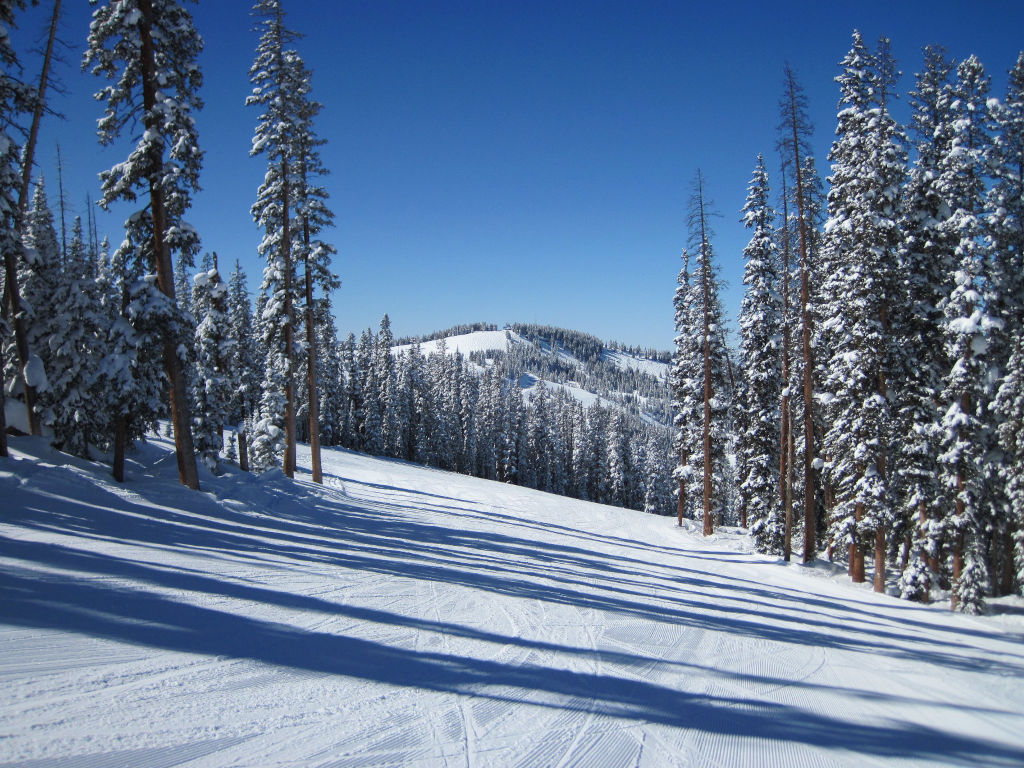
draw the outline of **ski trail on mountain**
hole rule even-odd
[[[200,495],[179,488],[165,440],[156,438],[135,456],[127,488],[110,483],[102,469],[15,439],[20,458],[0,463],[0,488],[9,502],[0,531],[0,766],[134,765],[381,766],[677,766],[790,764],[796,766],[1010,766],[1024,763],[1024,645],[1018,632],[824,580],[744,551],[742,539],[728,531],[706,540],[665,519],[341,451],[324,451],[325,486],[279,475],[204,477]]]

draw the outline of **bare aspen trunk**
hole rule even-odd
[[[164,366],[170,389],[170,408],[180,482],[193,490],[199,490],[198,474],[191,430],[191,417],[184,376],[177,354],[177,342],[168,332],[163,341]],[[166,242],[167,217],[161,181],[163,174],[162,146],[155,145],[150,157],[150,200],[153,225],[153,254],[157,275],[157,284],[161,291],[174,302],[175,298],[173,267],[169,248]],[[160,131],[159,116],[153,112],[156,105],[157,76],[151,30],[153,15],[151,0],[139,0],[139,7],[144,21],[139,27],[142,49],[142,63],[143,105],[147,115],[146,126],[148,130]]]

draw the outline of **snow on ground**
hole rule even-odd
[[[279,474],[204,476],[202,493],[181,489],[167,441],[154,438],[133,456],[125,486],[108,481],[106,468],[52,452],[39,439],[17,438],[0,469],[0,765],[42,768],[125,766],[745,766],[1024,766],[1024,639],[1021,622],[964,617],[882,596],[749,553],[737,533],[725,531],[707,540],[674,521],[340,451],[324,452],[325,487]]]
[[[461,353],[468,358],[470,353],[477,352],[505,351],[510,337],[513,342],[525,342],[519,335],[512,331],[498,330],[496,331],[477,331],[445,338],[444,343],[449,354]],[[421,352],[425,356],[439,352],[440,340],[432,340],[420,343]],[[409,351],[412,345],[401,345],[392,347],[392,353],[396,355]]]
[[[670,365],[658,361],[634,356],[621,351],[606,349],[604,353],[604,360],[621,369],[625,370],[632,369],[659,379],[665,379],[669,372]]]

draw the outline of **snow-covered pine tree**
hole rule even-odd
[[[998,513],[994,517],[989,562],[993,589],[997,595],[1009,594],[1017,586],[1024,586],[1019,574],[1024,573],[1024,507],[1020,503],[1024,479],[1018,439],[1021,417],[1018,403],[1022,360],[1018,351],[1024,325],[1024,52],[1010,71],[1006,97],[1003,103],[992,103],[992,115],[996,132],[991,159],[991,166],[995,180],[989,191],[989,230],[992,243],[988,274],[986,301],[993,316],[1000,321],[1002,327],[994,327],[989,353],[995,380],[1003,379],[993,410],[1001,445],[1006,454],[990,453],[986,480],[992,489],[1003,485],[1007,501],[1000,498]]]
[[[780,436],[780,407],[783,383],[781,378],[782,324],[779,258],[773,228],[775,214],[771,207],[768,177],[763,158],[759,154],[743,211],[743,223],[753,232],[743,254],[746,262],[743,281],[746,287],[739,320],[744,377],[743,428],[738,438],[745,471],[740,488],[749,524],[758,549],[763,552],[782,555],[785,523],[779,488]]]
[[[945,322],[942,308],[948,297],[947,282],[953,271],[954,244],[949,241],[950,234],[939,225],[950,215],[940,187],[940,164],[951,150],[948,116],[951,94],[950,75],[953,67],[942,48],[931,46],[924,49],[924,66],[911,93],[912,129],[917,156],[903,194],[900,227],[904,240],[899,256],[899,269],[904,279],[899,299],[893,302],[892,325],[900,354],[895,364],[900,385],[897,391],[898,430],[902,437],[900,452],[895,456],[892,471],[901,516],[916,526],[908,561],[901,576],[901,594],[906,598],[927,602],[933,581],[941,576],[941,562],[944,556],[946,518],[944,500],[938,481],[939,434],[937,426],[941,416],[936,395],[942,390],[942,378],[950,366],[944,344]]]
[[[998,434],[999,444],[1003,452],[1002,473],[1010,503],[1005,526],[1013,548],[1007,587],[1021,589],[1024,585],[1024,334],[1018,328],[1013,344],[1013,350],[993,408],[999,416]]]
[[[31,357],[21,305],[18,273],[22,226],[20,202],[17,193],[22,182],[20,148],[11,133],[16,133],[33,106],[33,95],[30,88],[18,79],[20,69],[17,54],[11,42],[16,12],[25,8],[24,0],[0,0],[0,118],[0,248],[4,261],[4,275],[3,310],[0,314],[0,339],[6,338],[6,321],[10,319],[15,339],[15,350],[7,350],[0,341],[0,456],[7,456],[6,419],[4,405],[10,374],[7,370],[9,358],[17,357],[18,363],[11,365],[17,381],[24,383],[22,371],[29,363]],[[33,434],[39,434],[39,426],[34,406],[35,392],[34,387],[26,386],[24,390],[27,422]]]
[[[249,439],[247,423],[256,412],[259,401],[260,376],[259,357],[255,342],[256,332],[253,320],[253,312],[248,291],[246,275],[237,259],[228,282],[227,307],[230,338],[233,342],[228,372],[232,385],[229,393],[228,414],[228,423],[235,425],[238,439],[238,458],[240,469],[248,472]]]
[[[389,317],[386,313],[381,319],[370,362],[374,370],[374,378],[379,396],[377,400],[378,415],[381,431],[381,454],[397,457],[400,443],[396,418],[396,381],[394,361],[391,351],[394,341]]]
[[[985,485],[987,455],[992,443],[987,386],[989,381],[988,354],[991,334],[998,320],[991,317],[982,291],[988,247],[986,240],[986,177],[992,141],[988,131],[988,103],[989,81],[978,58],[971,56],[957,67],[957,78],[952,88],[948,121],[952,151],[940,160],[939,189],[951,214],[939,227],[953,245],[954,266],[951,291],[944,308],[946,320],[946,350],[952,365],[945,375],[941,401],[944,412],[939,427],[943,451],[939,458],[940,474],[951,510],[948,533],[952,547],[952,608],[971,613],[980,611],[989,586],[985,558],[986,530],[992,524],[989,492]]]
[[[146,130],[126,161],[101,174],[103,193],[100,203],[105,207],[117,200],[134,200],[140,186],[149,194],[148,215],[134,218],[135,226],[149,222],[152,247],[148,249],[159,288],[174,304],[173,252],[188,262],[198,247],[198,234],[182,220],[197,185],[202,158],[192,113],[203,106],[199,95],[202,78],[197,59],[203,44],[188,13],[178,0],[119,0],[99,7],[94,11],[83,66],[111,81],[96,97],[106,102],[106,111],[99,123],[100,140],[105,146],[113,143],[128,124],[141,123]],[[180,342],[180,312],[164,318],[162,345],[180,481],[192,489],[199,488],[185,379],[177,352]],[[130,238],[138,245],[138,229]]]
[[[306,340],[306,355],[308,427],[310,443],[312,476],[313,482],[322,483],[320,398],[318,382],[320,348],[316,331],[317,289],[326,295],[340,284],[331,270],[331,257],[335,252],[335,248],[321,239],[322,231],[333,223],[334,215],[327,205],[327,192],[316,180],[327,173],[317,148],[327,141],[316,136],[313,123],[322,105],[311,98],[311,73],[296,52],[290,51],[286,54],[291,69],[295,71],[295,91],[291,96],[296,100],[297,118],[293,147],[296,172],[294,194],[297,225],[301,230],[301,240],[296,250],[296,261],[303,264],[303,311]]]
[[[829,157],[832,162],[823,258],[829,269],[821,288],[820,331],[829,341],[818,346],[830,355],[824,358],[823,402],[826,431],[822,445],[826,475],[835,500],[831,515],[830,544],[849,551],[850,574],[856,582],[864,579],[863,554],[870,541],[875,541],[875,591],[884,592],[888,535],[896,523],[887,470],[895,432],[889,394],[894,347],[889,320],[890,306],[898,285],[896,254],[901,242],[897,219],[898,198],[905,171],[905,156],[900,131],[884,103],[893,86],[884,80],[878,58],[868,51],[859,32],[854,32],[852,48],[841,63],[839,112],[836,136]]]
[[[699,476],[702,481],[702,514],[704,536],[713,534],[715,517],[724,519],[728,482],[726,444],[731,393],[728,378],[728,355],[722,331],[723,314],[719,293],[719,282],[712,250],[709,205],[705,195],[703,174],[698,170],[695,180],[689,220],[692,247],[697,253],[692,296],[697,308],[694,326],[689,330],[700,349],[700,387],[702,406],[702,461],[699,466]]]
[[[277,373],[265,380],[265,386],[281,387],[277,393],[264,393],[260,424],[275,433],[282,429],[284,443],[283,470],[288,477],[295,472],[296,422],[296,305],[300,300],[295,254],[296,224],[294,220],[298,169],[295,162],[304,104],[304,68],[300,67],[301,60],[286,47],[297,38],[297,34],[285,26],[281,0],[257,0],[252,11],[262,31],[250,73],[253,90],[245,103],[261,108],[250,154],[267,156],[268,169],[251,210],[254,219],[265,232],[258,251],[267,261],[261,290],[268,298],[264,319],[265,339],[272,356],[267,365]],[[268,434],[256,438],[265,447],[277,441]],[[271,407],[280,407],[280,413],[265,411]]]
[[[677,287],[674,298],[675,318],[675,348],[670,375],[674,409],[675,443],[678,461],[672,475],[678,483],[677,500],[677,523],[682,526],[683,517],[695,517],[694,463],[701,452],[701,403],[702,353],[699,334],[693,332],[698,320],[696,313],[699,306],[695,293],[696,288],[689,269],[690,259],[689,251],[684,249],[682,256],[684,264],[677,279]],[[592,495],[592,499],[601,500]]]
[[[21,302],[27,342],[32,354],[22,372],[24,384],[35,389],[39,396],[36,405],[36,417],[43,423],[47,422],[41,410],[43,395],[49,387],[47,376],[54,368],[50,344],[51,336],[60,331],[58,325],[59,319],[54,311],[53,299],[62,281],[60,247],[54,225],[54,218],[48,204],[44,181],[41,177],[34,190],[31,209],[25,214],[21,256],[17,278],[21,293]],[[15,381],[16,370],[8,373],[7,378]],[[13,356],[7,355],[15,366]]]
[[[93,263],[88,257],[80,217],[76,217],[61,279],[54,294],[47,298],[47,308],[54,321],[48,344],[50,363],[47,392],[41,393],[40,401],[44,412],[44,419],[53,429],[55,442],[62,450],[87,458],[89,444],[98,442],[103,423],[95,401],[101,398],[97,383],[98,371],[106,325],[101,308],[101,298]]]
[[[342,380],[340,349],[337,338],[329,296],[325,296],[315,301],[314,319],[316,332],[316,348],[317,386],[320,394],[319,415],[322,437],[325,444],[331,446],[340,445],[344,426],[344,413],[346,396]]]
[[[228,286],[220,276],[216,254],[204,258],[202,268],[194,277],[190,303],[196,319],[195,342],[196,367],[194,377],[194,429],[196,450],[212,473],[219,472],[220,453],[223,446],[223,429],[230,417],[233,394],[238,390],[238,383],[234,379],[239,371],[232,369],[232,364],[237,358],[234,349],[236,341],[231,325],[231,315],[228,297]]]
[[[153,263],[153,225],[146,209],[132,215],[125,224],[126,238],[107,261],[108,274],[100,279],[109,327],[99,371],[98,390],[105,393],[104,412],[109,414],[114,449],[113,474],[117,482],[123,482],[125,454],[128,446],[156,425],[157,419],[167,415],[167,396],[166,357],[163,343],[168,329],[180,316],[173,299],[157,285],[157,276],[150,271]]]

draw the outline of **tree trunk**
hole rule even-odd
[[[45,103],[45,99],[58,23],[61,0],[55,0],[47,40],[44,56],[28,138],[23,153],[22,174],[15,223],[19,250],[24,224],[24,215],[28,205],[30,182],[38,134]],[[13,321],[17,353],[24,379],[24,367],[29,363],[30,351],[27,340],[27,331],[21,311],[21,303],[17,277],[17,263],[15,249],[6,249],[4,255],[6,278],[6,304]],[[38,436],[41,432],[41,426],[35,412],[36,388],[23,381],[28,424],[31,434]]]
[[[0,347],[0,458],[8,456],[7,432],[5,406],[5,391],[6,383],[4,380],[3,372],[5,365],[2,347]]]
[[[797,86],[787,65],[790,118],[797,191],[796,197],[800,252],[802,349],[803,356],[804,424],[805,443],[804,450],[805,485],[804,498],[804,540],[803,561],[808,562],[814,560],[816,555],[816,515],[813,462],[814,453],[813,404],[813,357],[811,349],[811,321],[809,307],[809,258],[807,242],[807,231],[799,130],[800,121],[797,108]]]
[[[127,448],[128,439],[127,432],[127,419],[125,415],[120,414],[115,417],[114,424],[114,454],[112,472],[114,479],[119,483],[123,483],[125,478],[125,456]]]
[[[170,408],[180,482],[193,490],[199,490],[198,474],[191,430],[191,417],[184,377],[177,354],[177,340],[168,332],[163,341],[164,366],[170,389]],[[176,304],[172,258],[165,239],[167,228],[167,216],[161,181],[163,174],[162,146],[156,145],[150,157],[150,200],[153,225],[153,254],[157,276],[157,283],[160,290]],[[139,27],[142,49],[142,63],[143,105],[148,115],[146,129],[160,132],[159,116],[152,113],[156,104],[157,76],[151,31],[153,16],[151,0],[138,0],[143,22]]]
[[[793,516],[792,511],[792,465],[794,456],[790,396],[790,332],[789,328],[790,306],[790,257],[791,247],[788,224],[788,194],[785,171],[785,161],[781,166],[782,201],[783,205],[782,252],[782,312],[783,316],[782,339],[782,368],[783,392],[781,405],[780,454],[780,499],[783,506],[785,522],[783,556],[786,562],[791,561]]]
[[[853,582],[858,583],[866,582],[864,545],[859,536],[859,532],[856,532],[854,542],[850,544],[849,555],[849,573]],[[858,503],[855,508],[855,520],[859,530],[859,524],[864,515],[864,509],[863,505]]]
[[[682,478],[679,482],[679,491],[677,499],[677,518],[678,526],[682,527],[683,523],[685,504],[685,482]]]
[[[248,445],[247,434],[244,425],[237,431],[238,440],[239,462],[239,468],[245,472],[249,472],[248,451]]]
[[[875,562],[874,583],[874,591],[880,593],[885,593],[886,567],[886,539],[884,527],[880,526],[876,532],[875,537],[875,551],[874,558]]]
[[[290,186],[288,182],[288,167],[287,158],[283,156],[281,162],[282,186],[282,234],[281,251],[284,268],[285,317],[284,340],[287,373],[285,392],[286,396],[285,423],[286,446],[283,461],[283,472],[290,478],[294,477],[296,465],[296,431],[295,375],[294,330],[295,315],[293,298],[291,241],[290,222]]]
[[[304,219],[303,223],[304,253],[305,302],[306,337],[307,351],[307,378],[309,409],[309,431],[311,456],[312,478],[315,483],[323,484],[319,416],[319,408],[316,371],[317,355],[315,342],[312,279],[309,257],[310,234],[308,221]]]

